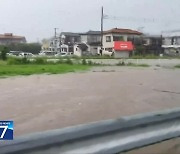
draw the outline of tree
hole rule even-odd
[[[1,47],[0,55],[0,59],[5,60],[7,59],[7,54],[9,51],[9,49],[5,46],[3,47]]]
[[[41,50],[41,44],[37,43],[22,43],[20,44],[11,44],[8,46],[11,51],[16,51],[29,52],[34,54],[38,54]]]
[[[144,45],[137,45],[135,48],[135,54],[138,55],[144,55],[145,53],[145,49]]]

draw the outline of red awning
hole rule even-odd
[[[115,41],[114,44],[114,50],[117,51],[133,51],[134,47],[131,41]]]

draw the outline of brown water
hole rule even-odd
[[[14,120],[15,124],[15,136],[34,132],[60,128],[84,123],[120,117],[126,115],[130,115],[147,112],[180,107],[180,69],[142,68],[112,67],[101,67],[99,68],[94,68],[90,71],[85,73],[73,73],[57,75],[37,75],[16,77],[12,77],[4,79],[0,79],[0,114],[1,120]]]

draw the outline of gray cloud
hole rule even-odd
[[[172,29],[180,29],[180,10],[179,8],[180,4],[180,0],[113,0],[0,0],[0,33],[11,32],[21,35],[25,35],[28,41],[35,41],[52,36],[54,32],[54,27],[58,27],[60,29],[57,31],[68,31],[81,32],[89,30],[100,30],[100,11],[101,6],[104,6],[105,14],[110,15],[112,19],[105,20],[104,24],[104,28],[107,29],[114,27],[131,28],[136,29],[139,27],[145,27],[144,30],[145,32],[154,33],[159,33],[163,30]],[[114,16],[116,16],[116,20],[114,20]]]

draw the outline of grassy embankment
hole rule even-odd
[[[157,55],[151,54],[148,54],[144,55],[135,55],[128,57],[130,58],[124,58],[127,59],[180,59],[180,56],[169,56],[165,55],[162,57],[161,57]],[[73,59],[83,59],[81,58],[85,59],[122,59],[120,58],[115,58],[112,56],[102,55],[104,56],[83,56],[82,58],[76,56],[72,56]],[[49,57],[50,59],[53,58],[54,60],[54,57]],[[69,58],[67,57],[62,57],[65,58]]]
[[[41,74],[45,73],[50,74],[56,74],[72,72],[80,71],[84,71],[89,69],[91,67],[87,65],[77,64],[73,64],[69,61],[53,63],[49,63],[42,60],[38,60],[34,62],[32,62],[20,60],[10,59],[12,60],[4,61],[0,61],[0,77],[13,76],[20,75],[24,75]]]
[[[178,65],[176,65],[175,68],[180,68],[180,64]]]

